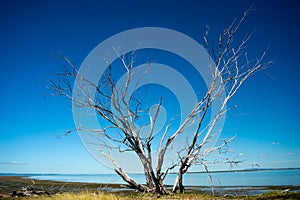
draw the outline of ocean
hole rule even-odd
[[[244,171],[240,171],[220,172],[216,172],[210,173],[213,181],[212,184],[215,186],[229,187],[230,186],[294,186],[300,186],[300,169],[283,169],[277,170],[271,169],[273,170]],[[51,180],[69,182],[81,182],[92,183],[121,184],[126,183],[116,174],[10,174],[0,173],[1,176],[7,175],[11,175],[22,176],[32,179],[45,180]],[[192,173],[184,175],[184,186],[211,186],[211,183],[209,182],[207,173]],[[145,180],[143,174],[130,174],[130,176],[138,182],[145,183]],[[169,174],[165,179],[164,183],[168,185],[172,185],[175,179],[176,174]]]

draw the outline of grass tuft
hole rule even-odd
[[[30,199],[41,200],[80,200],[118,200],[119,198],[114,194],[102,192],[93,193],[86,191],[78,193],[66,193],[58,194],[50,196],[41,196],[33,198]]]

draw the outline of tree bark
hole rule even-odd
[[[115,169],[115,172],[120,176],[121,176],[122,179],[129,184],[131,188],[135,189],[141,192],[149,192],[150,190],[149,188],[143,185],[137,183],[132,179],[121,169]]]
[[[179,171],[173,186],[172,191],[174,193],[176,193],[178,190],[180,193],[184,193],[183,178],[183,174],[185,174],[181,171]]]

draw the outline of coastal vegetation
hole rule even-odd
[[[52,195],[32,197],[25,197],[21,198],[22,199],[47,200],[75,200],[73,199],[80,200],[118,200],[141,199],[161,199],[165,200],[170,199],[179,199],[186,200],[190,199],[201,200],[208,200],[212,199],[221,200],[227,199],[252,200],[261,200],[278,199],[276,200],[285,199],[300,199],[300,192],[286,192],[278,191],[268,192],[260,195],[250,196],[234,196],[230,195],[226,196],[212,196],[205,194],[195,194],[191,193],[181,194],[165,195],[161,196],[150,194],[135,193],[133,194],[124,196],[124,194],[120,193],[96,192],[92,192],[84,191],[82,192],[74,193],[68,192],[70,193],[65,193]],[[12,197],[0,197],[0,199],[20,199],[20,198]]]
[[[75,199],[82,200],[113,200],[118,199],[120,200],[137,199],[198,199],[202,200],[215,199],[217,200],[222,199],[246,199],[253,200],[276,199],[300,199],[300,186],[284,186],[262,187],[249,187],[249,190],[257,188],[261,190],[268,191],[262,194],[252,195],[251,196],[239,194],[238,187],[234,190],[228,191],[228,193],[216,194],[215,197],[201,189],[189,189],[183,194],[177,194],[161,195],[153,193],[141,193],[135,190],[124,189],[124,186],[117,184],[107,184],[85,183],[64,182],[41,180],[32,180],[16,176],[0,176],[0,199],[4,199],[9,200],[16,199],[53,200],[51,199],[62,200],[71,200]],[[26,187],[30,187],[36,191],[46,191],[40,195],[35,195],[28,197],[15,197],[12,195],[14,191]]]

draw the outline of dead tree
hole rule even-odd
[[[233,138],[224,141],[219,145],[205,149],[205,144],[207,143],[218,120],[231,108],[227,109],[226,106],[231,99],[250,76],[259,71],[266,68],[272,64],[272,61],[265,62],[266,51],[259,57],[253,60],[249,60],[246,49],[246,44],[251,37],[252,33],[245,36],[243,40],[235,48],[233,45],[233,41],[241,24],[252,10],[249,8],[240,19],[236,19],[220,34],[217,48],[215,48],[209,40],[209,32],[208,27],[204,38],[206,49],[216,62],[211,64],[211,74],[212,82],[205,95],[189,116],[187,121],[192,121],[193,118],[197,118],[197,127],[194,131],[191,141],[185,148],[185,151],[178,153],[180,160],[177,177],[173,186],[173,193],[177,190],[184,193],[183,176],[193,164],[202,164],[207,171],[207,167],[205,164],[205,158],[212,153],[218,151],[230,142]],[[219,98],[220,94],[225,90],[226,94],[225,98],[221,99],[221,106],[214,118],[207,124],[203,124],[203,120],[206,116],[209,108],[214,101]],[[176,134],[180,134],[180,129],[175,132],[173,137],[176,137]]]
[[[93,83],[83,75],[79,73],[77,68],[67,57],[62,56],[69,66],[63,68],[62,73],[57,73],[58,80],[50,83],[51,87],[58,95],[68,97],[77,107],[88,107],[94,109],[100,117],[109,123],[103,129],[93,130],[88,127],[81,127],[90,132],[95,132],[108,140],[96,143],[99,147],[101,154],[113,163],[115,172],[134,189],[143,192],[156,192],[162,194],[166,192],[160,177],[156,176],[153,166],[151,141],[153,140],[153,132],[162,102],[161,98],[154,110],[154,116],[150,118],[150,129],[146,135],[141,133],[142,127],[137,126],[135,122],[145,113],[149,113],[150,109],[144,109],[143,102],[139,99],[134,99],[133,95],[130,91],[135,91],[143,77],[148,71],[148,69],[134,78],[135,74],[133,69],[134,65],[133,55],[129,61],[123,56],[119,54],[119,59],[127,74],[125,80],[124,84],[117,88],[116,83],[113,78],[112,72],[113,66],[107,59],[108,68],[100,84]],[[146,185],[139,184],[128,175],[114,159],[109,151],[116,148],[121,153],[127,151],[135,152],[142,164],[146,181]],[[78,85],[80,93],[75,93],[72,89],[72,82],[75,78],[79,82]],[[91,97],[89,91],[91,88],[96,90],[96,98]],[[66,135],[76,130],[76,129],[66,132]],[[110,130],[115,130],[115,134],[111,134]],[[130,104],[135,101],[135,106]],[[114,142],[114,145],[106,141]],[[119,51],[115,50],[116,54]]]
[[[172,122],[166,125],[164,132],[161,136],[156,158],[152,158],[154,133],[153,132],[155,127],[162,103],[162,99],[158,99],[156,108],[151,108],[152,115],[150,116],[149,129],[146,134],[141,132],[142,127],[136,125],[136,121],[140,119],[144,114],[149,114],[150,108],[146,107],[142,99],[136,98],[132,93],[138,86],[140,82],[151,69],[151,62],[148,68],[141,73],[137,73],[134,69],[135,65],[135,56],[134,52],[129,57],[119,54],[118,50],[114,50],[118,55],[119,60],[126,74],[124,85],[117,85],[113,75],[113,66],[107,58],[108,68],[98,85],[94,83],[82,74],[80,74],[78,69],[67,57],[62,56],[68,65],[63,69],[61,73],[57,73],[58,81],[51,81],[50,85],[57,95],[66,97],[72,101],[74,106],[83,107],[87,107],[94,110],[100,118],[106,122],[105,128],[95,130],[88,127],[81,127],[90,132],[99,134],[106,140],[101,140],[96,145],[103,156],[111,161],[117,174],[121,176],[124,181],[128,183],[130,187],[142,192],[155,192],[161,194],[168,193],[163,183],[166,176],[170,170],[177,170],[178,174],[173,187],[173,192],[179,191],[184,192],[183,181],[183,176],[192,165],[202,163],[201,161],[208,155],[222,148],[230,139],[219,145],[213,147],[205,148],[208,141],[212,136],[216,123],[227,111],[226,105],[246,80],[256,72],[268,66],[272,62],[264,62],[265,52],[257,59],[253,61],[248,59],[245,46],[251,35],[247,35],[243,41],[237,47],[233,47],[233,39],[242,23],[249,12],[248,10],[240,20],[235,20],[220,35],[217,50],[211,46],[208,36],[208,29],[204,38],[208,53],[213,56],[214,61],[210,59],[211,83],[202,99],[197,104],[178,129],[168,136],[169,128]],[[136,182],[118,163],[110,152],[112,149],[117,150],[121,153],[127,151],[134,152],[142,165],[146,181],[145,185]],[[196,127],[189,136],[188,144],[182,147],[183,150],[178,151],[179,158],[173,161],[171,165],[165,166],[165,160],[167,152],[177,139],[181,135],[190,127]],[[204,120],[213,102],[220,98],[220,94],[226,90],[226,96],[221,101],[221,106],[216,116],[210,120],[208,124],[204,124]],[[76,78],[80,93],[72,91],[73,83]],[[89,90],[96,90],[96,97],[90,96]]]

